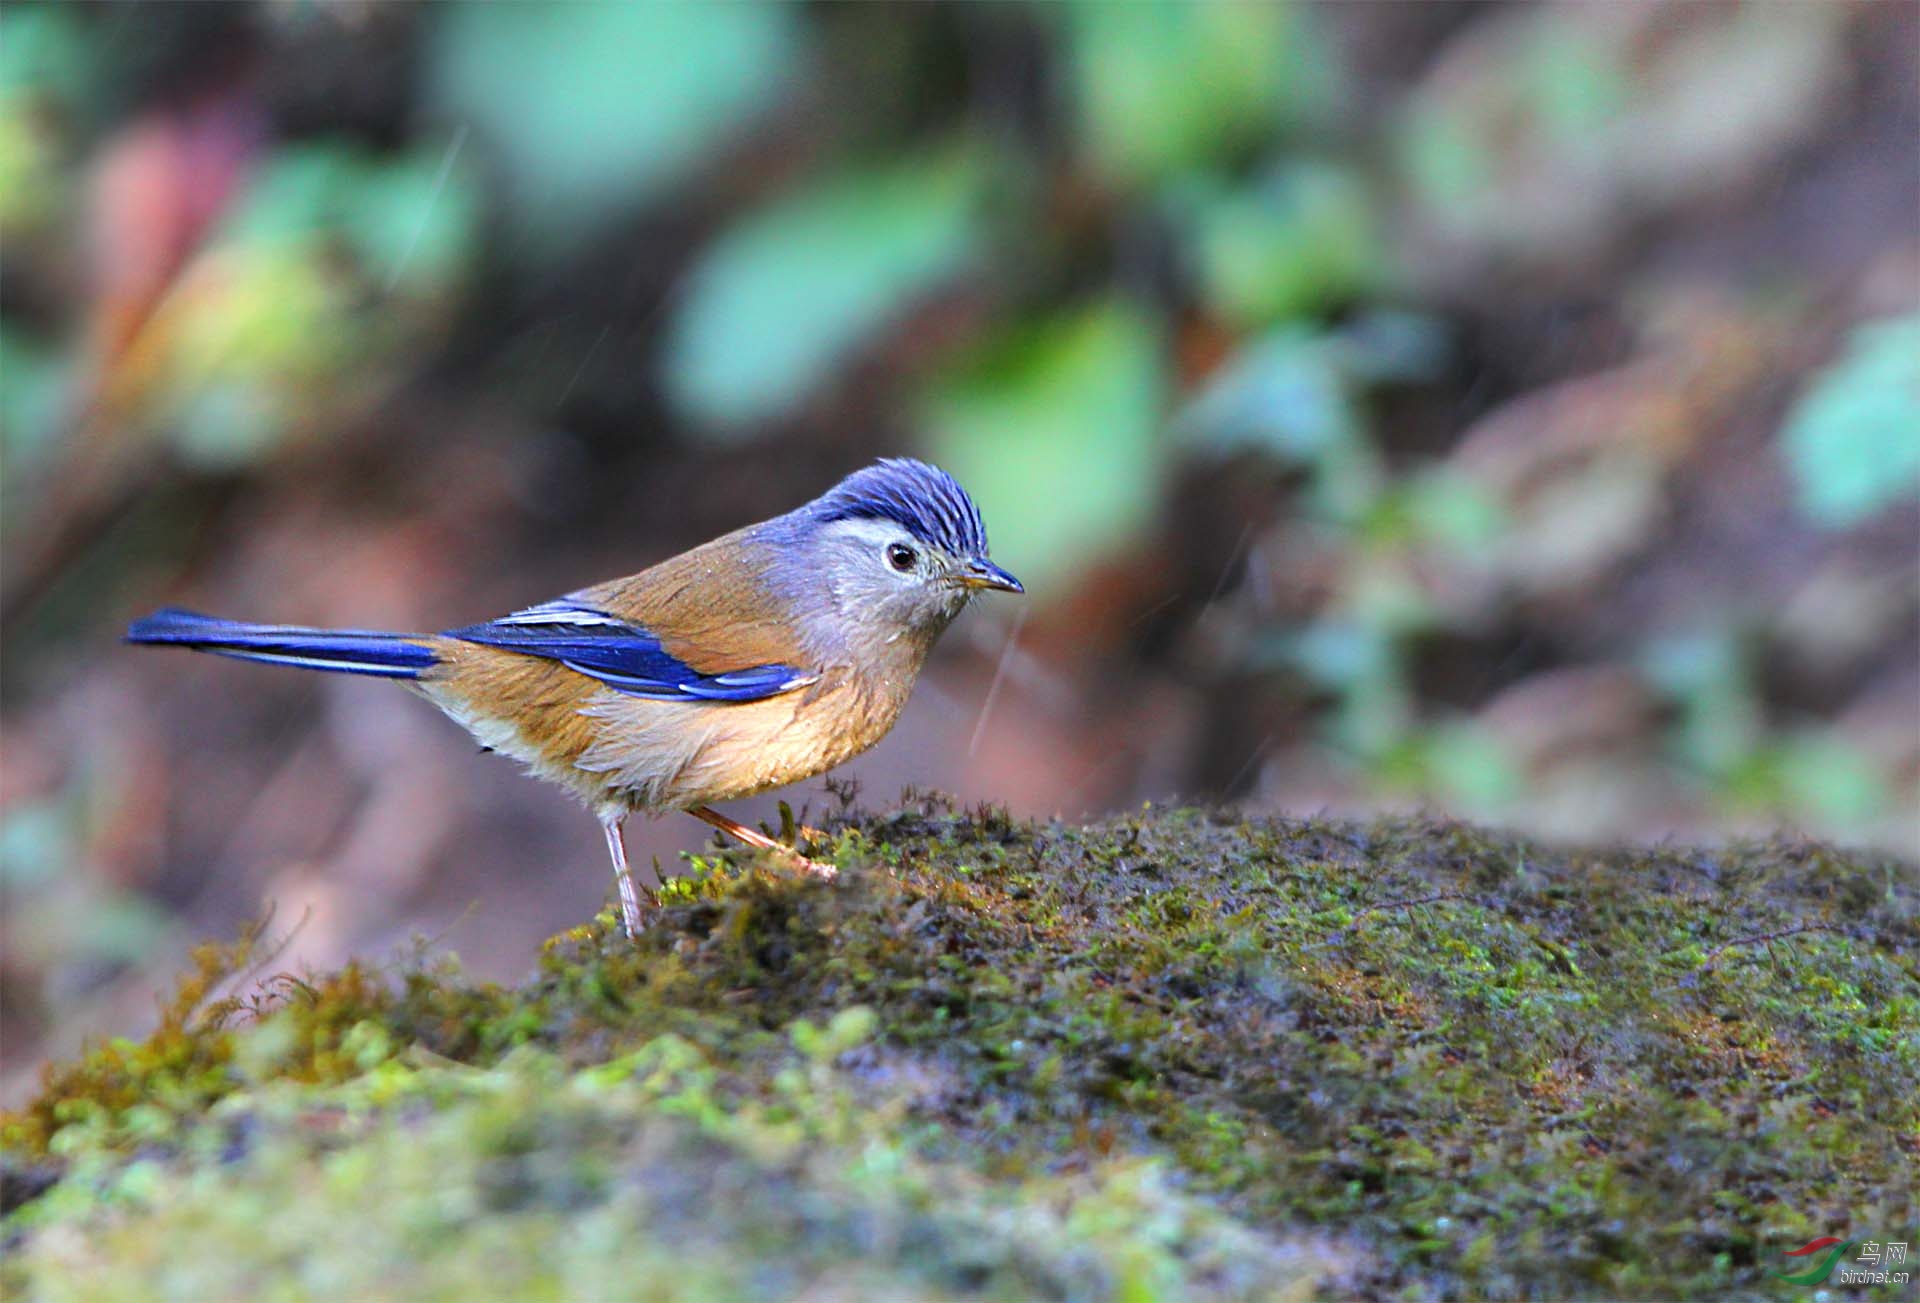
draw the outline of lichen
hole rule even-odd
[[[1024,823],[931,800],[834,830],[840,883],[803,882],[746,853],[694,860],[638,944],[622,939],[610,912],[548,943],[531,978],[511,988],[468,983],[450,960],[273,980],[239,1000],[207,1001],[246,956],[207,952],[152,1038],[94,1048],[5,1124],[13,1274],[53,1296],[48,1280],[85,1280],[87,1298],[171,1280],[161,1294],[238,1298],[267,1276],[320,1281],[319,1249],[264,1225],[326,1225],[365,1241],[368,1280],[471,1280],[497,1295],[594,1294],[595,1272],[656,1272],[659,1297],[788,1298],[806,1285],[849,1297],[1269,1297],[1278,1293],[1671,1296],[1760,1288],[1780,1251],[1823,1233],[1892,1235],[1916,1220],[1911,1170],[1920,1148],[1920,896],[1912,866],[1798,843],[1597,852],[1531,846],[1452,822],[1247,821],[1200,811],[1150,811],[1088,827]],[[194,1266],[216,1235],[259,1248]]]

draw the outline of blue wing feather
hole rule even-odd
[[[659,638],[644,628],[579,601],[564,600],[543,604],[494,621],[447,631],[445,637],[555,661],[628,695],[670,701],[749,702],[777,695],[813,682],[817,676],[791,665],[773,664],[715,675],[702,674],[664,649]]]
[[[256,624],[226,620],[176,608],[165,608],[130,625],[125,640],[135,644],[177,645],[238,659],[334,672],[400,679],[415,679],[437,663],[432,651],[410,636],[378,631]]]

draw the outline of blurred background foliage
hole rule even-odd
[[[123,622],[163,600],[274,620],[419,628],[457,625],[620,572],[802,500],[875,455],[913,451],[947,464],[981,500],[997,554],[1032,595],[972,613],[949,640],[897,736],[853,768],[875,802],[922,782],[1046,815],[1181,798],[1293,811],[1422,804],[1569,838],[1707,837],[1780,826],[1914,853],[1920,833],[1920,170],[1915,7],[1867,3],[713,5],[282,3],[9,5],[0,14],[0,365],[5,652],[0,840],[8,1091],[44,1044],[139,1020],[150,975],[274,899],[315,963],[429,931],[483,972],[518,973],[539,937],[590,912],[606,888],[592,824],[385,689],[122,650]],[[640,863],[695,844],[672,821],[634,832]]]

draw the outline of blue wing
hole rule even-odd
[[[521,654],[553,660],[624,693],[658,701],[750,702],[777,695],[815,682],[817,675],[790,665],[769,664],[716,675],[703,674],[663,649],[660,639],[642,627],[576,600],[563,599],[533,607],[498,620],[447,631],[443,636]]]

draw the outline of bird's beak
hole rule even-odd
[[[971,589],[988,589],[1019,594],[1024,593],[1024,587],[1017,578],[987,559],[976,559],[962,563],[955,575],[956,581],[964,587]]]

